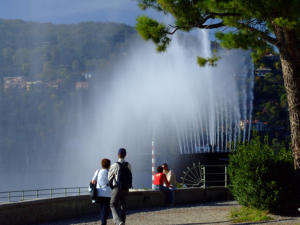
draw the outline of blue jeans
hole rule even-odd
[[[159,190],[165,193],[167,198],[167,203],[172,204],[173,202],[173,194],[171,190],[169,188],[162,185],[156,185],[154,186],[155,190]]]

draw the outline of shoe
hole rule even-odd
[[[125,225],[125,223],[124,222],[120,222],[119,225]]]

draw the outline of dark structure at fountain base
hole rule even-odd
[[[229,177],[225,178],[225,173],[227,173],[225,166],[229,165],[228,164],[229,158],[229,152],[212,152],[208,153],[201,153],[185,154],[181,154],[169,156],[160,156],[157,165],[166,162],[169,166],[175,173],[177,182],[182,182],[187,186],[191,187],[212,186],[226,186],[228,182],[228,178]]]

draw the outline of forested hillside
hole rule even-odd
[[[27,80],[40,79],[44,80],[67,79],[78,79],[83,72],[92,72],[98,70],[102,70],[108,66],[117,58],[125,52],[130,40],[137,35],[133,27],[115,23],[106,23],[86,22],[78,24],[64,25],[59,25],[40,23],[26,22],[19,20],[6,20],[0,19],[0,77],[15,76],[24,76]]]
[[[70,131],[79,130],[93,123],[86,109],[90,103],[93,87],[100,89],[106,89],[109,72],[121,57],[125,58],[130,44],[136,41],[137,35],[133,27],[114,23],[87,22],[78,24],[64,25],[59,25],[40,23],[26,22],[19,20],[1,20],[0,25],[0,121],[0,172],[0,177],[4,179],[8,171],[23,171],[36,169],[43,170],[51,168],[53,161],[63,161],[61,151],[66,148],[65,143],[66,137],[70,138]],[[97,96],[97,104],[101,103],[101,96]],[[74,141],[80,138],[74,136]],[[0,185],[0,190],[6,187]]]
[[[253,116],[254,120],[258,120],[266,123],[266,124],[269,129],[268,133],[271,137],[275,137],[282,140],[286,138],[289,139],[289,126],[288,111],[286,95],[279,58],[279,56],[275,55],[267,55],[255,64],[256,70],[255,78],[254,95],[254,100],[253,104],[254,108]]]

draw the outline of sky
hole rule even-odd
[[[137,15],[148,15],[155,18],[161,17],[161,15],[152,10],[143,11],[138,8],[137,4],[137,0],[1,0],[0,14],[0,18],[5,19],[21,19],[26,21],[43,22],[49,22],[58,24],[65,23],[63,24],[77,23],[85,21],[117,22],[135,26]]]

